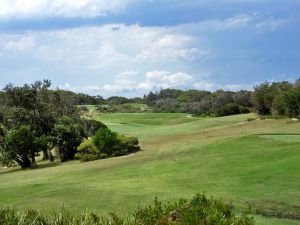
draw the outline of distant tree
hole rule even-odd
[[[286,92],[285,93],[283,99],[284,97],[284,101],[286,108],[286,112],[289,117],[295,117],[299,116],[300,110],[300,87],[296,87],[296,88],[290,90]]]
[[[214,97],[212,99],[212,105],[213,109],[215,109],[223,106],[229,103],[233,103],[234,102],[233,99],[233,92],[226,92],[222,90],[220,90],[215,93],[214,92]]]
[[[215,114],[216,112],[216,116],[226,116],[240,114],[244,113],[248,113],[250,112],[249,109],[236,103],[229,103],[225,105],[217,109],[216,108]]]
[[[251,96],[252,92],[243,90],[239,91],[238,91],[233,94],[232,99],[233,97],[233,102],[246,107],[252,107]]]
[[[252,101],[254,106],[258,112],[258,113],[263,115],[270,114],[271,114],[271,110],[273,102],[273,99],[274,97],[272,93],[272,89],[270,88],[270,84],[267,82],[265,82],[261,84],[254,87],[254,91],[252,95]]]
[[[166,98],[164,99],[160,99],[156,101],[155,107],[155,111],[158,112],[169,112],[174,113],[172,112],[177,112],[179,109],[180,104],[175,100],[177,99],[171,98]]]

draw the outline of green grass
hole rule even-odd
[[[268,135],[261,135],[261,137],[271,139],[280,141],[290,143],[300,143],[300,134],[295,134],[291,135],[287,134],[283,135],[277,134],[270,134]]]
[[[150,204],[156,195],[161,201],[175,201],[181,198],[189,199],[196,193],[203,193],[230,201],[239,206],[251,205],[260,209],[265,214],[276,212],[281,209],[284,204],[285,210],[293,215],[300,213],[299,205],[300,197],[300,157],[299,142],[291,141],[289,136],[296,136],[300,129],[300,123],[290,123],[286,120],[258,120],[247,122],[247,118],[255,118],[255,114],[250,114],[216,118],[198,118],[190,117],[186,114],[175,114],[139,113],[133,114],[122,113],[118,114],[105,114],[97,118],[116,131],[139,137],[143,151],[131,156],[116,158],[85,163],[74,161],[34,170],[0,169],[0,196],[1,204],[10,204],[23,208],[51,209],[64,206],[73,210],[81,210],[90,209],[105,213],[110,211],[123,212],[140,204]],[[258,224],[300,224],[299,221],[287,220],[258,216],[257,220]],[[281,134],[282,139],[271,138],[262,134]]]

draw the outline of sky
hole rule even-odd
[[[214,91],[219,89],[236,91],[242,89],[250,90],[256,85],[267,80],[271,82],[286,80],[293,82],[300,77],[300,0],[0,0],[0,89],[10,82],[16,85],[21,85],[39,80],[50,79],[52,83],[52,88],[57,88],[106,97],[116,95],[130,97],[140,96],[151,91],[157,91],[163,88],[194,89]]]

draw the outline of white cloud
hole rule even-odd
[[[268,19],[261,21],[256,24],[256,28],[258,29],[269,30],[274,31],[290,22],[291,19],[285,18],[281,18],[279,19]]]
[[[16,50],[25,52],[28,57],[32,57],[36,60],[42,61],[53,64],[59,62],[60,66],[77,67],[88,70],[99,71],[118,68],[125,70],[130,70],[129,67],[139,68],[150,64],[155,66],[158,64],[179,64],[187,62],[191,62],[199,57],[204,58],[211,52],[205,48],[201,49],[194,36],[177,33],[168,28],[158,27],[142,27],[138,25],[132,25],[128,26],[121,24],[113,24],[94,27],[85,27],[81,28],[39,32],[28,32],[20,34],[0,34],[0,40],[6,48],[0,47],[0,51],[11,54]],[[116,26],[119,30],[113,30]]]
[[[21,37],[14,40],[9,40],[4,44],[3,49],[3,50],[10,51],[23,52],[34,47],[35,43],[35,38],[31,36],[24,36],[26,37]]]
[[[21,18],[42,17],[93,17],[105,15],[107,13],[117,13],[126,8],[133,0],[0,0],[0,18],[5,19]]]
[[[146,73],[146,83],[151,84],[154,86],[159,86],[163,88],[174,87],[175,87],[188,84],[193,78],[192,76],[186,73],[181,72],[175,73],[173,74],[167,71],[152,71]]]
[[[207,81],[200,81],[196,82],[193,86],[195,88],[201,90],[205,90],[209,91],[213,90],[216,85],[214,83]]]
[[[173,73],[166,71],[152,71],[145,73],[144,80],[139,82],[135,80],[135,76],[139,74],[135,71],[127,71],[118,75],[114,83],[112,84],[107,84],[100,88],[102,90],[109,93],[116,93],[116,94],[120,93],[129,92],[141,94],[146,93],[150,91],[155,89],[166,88],[176,88],[187,85],[190,85],[193,80],[193,76],[186,73],[181,72]]]

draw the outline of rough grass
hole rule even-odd
[[[254,223],[253,217],[247,216],[244,212],[236,211],[232,205],[217,199],[208,198],[204,195],[198,194],[190,201],[184,200],[183,199],[178,202],[165,204],[155,199],[154,204],[147,206],[133,209],[126,215],[119,215],[112,213],[108,216],[100,216],[93,212],[71,212],[63,208],[59,210],[53,211],[48,215],[39,211],[30,209],[30,210],[21,211],[11,207],[4,207],[0,208],[0,224],[3,225],[155,225],[192,225],[196,224],[203,225],[230,225],[234,224],[239,225],[253,225]]]
[[[206,192],[208,196],[212,196],[224,198],[242,207],[251,205],[253,213],[257,212],[263,215],[256,218],[258,224],[300,224],[299,220],[295,218],[284,216],[280,219],[268,212],[280,211],[284,204],[285,215],[294,215],[298,213],[300,194],[300,158],[299,143],[295,142],[262,137],[263,134],[299,134],[300,123],[290,123],[286,120],[262,120],[246,121],[250,118],[255,118],[255,114],[250,114],[216,118],[196,118],[183,114],[159,114],[155,113],[135,114],[107,114],[97,118],[114,130],[139,137],[143,151],[134,155],[86,163],[70,162],[63,164],[55,164],[51,167],[43,167],[36,170],[0,169],[0,196],[1,204],[11,204],[22,208],[51,209],[63,206],[76,211],[88,209],[102,213],[109,212],[123,213],[139,204],[149,204],[155,196],[164,201],[173,201],[183,198],[189,198],[196,193]]]

